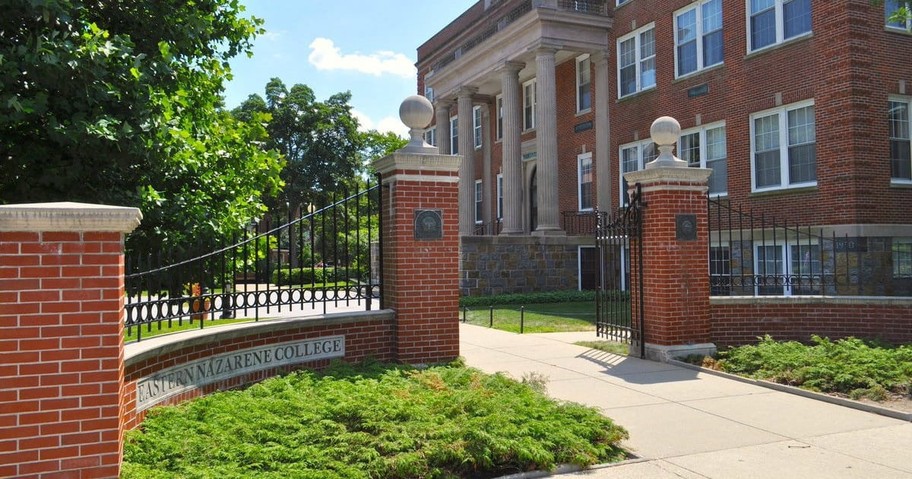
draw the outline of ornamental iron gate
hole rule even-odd
[[[600,215],[596,238],[596,244],[600,260],[599,279],[596,297],[596,335],[603,338],[627,344],[639,345],[639,357],[645,357],[645,349],[642,308],[634,306],[643,304],[643,278],[642,243],[639,239],[642,233],[641,210],[645,205],[641,200],[641,188],[638,183],[633,189],[628,205],[612,215]]]

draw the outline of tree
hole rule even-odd
[[[262,116],[245,125],[221,110],[223,83],[229,74],[228,60],[240,53],[250,53],[252,39],[259,30],[260,20],[241,17],[243,9],[236,0],[178,0],[95,2],[76,0],[7,0],[0,23],[0,202],[81,201],[140,207],[146,216],[136,236],[147,249],[163,244],[178,246],[192,237],[224,235],[262,209],[261,192],[271,193],[279,187],[280,156],[252,146],[267,139]]]
[[[408,140],[403,138],[392,132],[381,133],[375,129],[362,133],[363,139],[363,147],[361,151],[361,163],[366,170],[370,170],[369,166],[374,160],[385,157],[402,148],[408,144]]]
[[[351,111],[349,92],[335,94],[323,102],[317,101],[312,89],[302,84],[296,84],[289,90],[279,78],[272,78],[265,88],[265,99],[256,94],[252,95],[232,112],[237,119],[245,119],[256,113],[268,113],[271,117],[267,127],[270,139],[266,147],[276,149],[285,157],[286,163],[281,175],[285,185],[278,197],[274,209],[299,212],[302,206],[312,204],[324,206],[336,195],[340,195],[354,185],[353,181],[362,168],[359,154],[363,144],[363,136],[357,131],[358,123]]]
[[[893,24],[904,25],[907,30],[912,26],[912,0],[889,0],[886,4],[886,8],[894,8],[893,12],[887,11],[886,14],[888,15],[887,20],[888,22]],[[871,0],[872,5],[884,5],[884,0]]]

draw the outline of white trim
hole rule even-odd
[[[455,155],[459,153],[458,148],[459,148],[458,141],[458,114],[450,117],[449,127],[450,141],[450,154]]]
[[[577,57],[575,62],[576,82],[575,94],[576,100],[576,110],[577,114],[583,113],[591,111],[593,102],[592,87],[592,78],[591,63],[589,54],[584,54]],[[589,98],[589,106],[586,108],[581,108],[581,88],[583,85],[580,78],[582,72],[580,68],[581,63],[585,62],[587,61],[588,70],[587,72],[589,80],[588,82],[589,90],[588,94]]]
[[[474,194],[473,211],[474,218],[475,224],[479,224],[483,223],[484,216],[483,211],[483,194],[482,179],[477,179],[479,180],[475,180],[473,194]]]
[[[622,98],[655,88],[657,83],[657,76],[656,47],[652,56],[645,58],[641,57],[642,50],[641,39],[642,35],[651,30],[653,31],[653,43],[657,42],[655,35],[655,23],[653,22],[619,38],[616,43],[617,65],[617,78],[618,98]],[[634,40],[635,59],[633,64],[635,68],[636,85],[634,90],[626,94],[622,92],[623,85],[621,80],[622,68],[621,63],[622,59],[621,50],[621,45],[631,39]],[[642,84],[642,66],[643,62],[650,59],[656,62],[652,84],[644,87]]]
[[[482,147],[483,141],[482,120],[481,105],[477,105],[473,107],[473,143],[476,150]]]
[[[498,94],[495,98],[495,116],[496,120],[495,125],[495,129],[496,141],[502,140],[503,136],[503,94]]]
[[[674,51],[674,70],[675,78],[680,78],[695,74],[711,67],[724,64],[724,40],[723,43],[723,59],[719,62],[707,65],[704,56],[704,40],[707,34],[704,30],[703,6],[714,1],[719,2],[722,17],[724,18],[724,7],[721,0],[703,0],[680,9],[673,13]],[[692,71],[684,73],[679,73],[680,67],[679,60],[678,17],[692,10],[695,11],[696,36],[695,38],[697,61],[696,69]],[[715,30],[711,33],[719,32],[724,34],[724,22],[717,31]]]
[[[504,197],[503,184],[503,174],[496,174],[496,189],[497,201],[496,214],[497,220],[503,219],[503,201]]]
[[[815,101],[811,99],[758,112],[752,113],[749,120],[751,183],[751,192],[775,191],[814,186],[817,186],[816,171],[817,162],[815,153],[815,180],[793,183],[789,177],[789,167],[788,116],[788,112],[804,108],[815,106]],[[780,164],[779,177],[779,185],[757,187],[756,156],[756,139],[755,124],[757,119],[769,117],[774,115],[777,117],[779,160]],[[815,109],[814,122],[815,138],[814,142],[816,146],[816,111]]]
[[[681,132],[677,145],[676,151],[678,156],[686,160],[683,148],[683,138],[689,135],[698,134],[699,140],[699,152],[700,160],[699,165],[687,165],[702,168],[710,168],[707,164],[707,149],[708,145],[707,138],[707,132],[711,130],[716,130],[722,127],[725,138],[725,145],[726,153],[724,157],[711,160],[712,162],[721,161],[728,163],[727,146],[727,130],[725,121],[720,121],[685,130]],[[726,187],[724,191],[714,192],[709,193],[714,196],[728,196],[727,186],[728,182],[728,178],[726,175]]]
[[[791,240],[769,244],[764,241],[758,241],[753,244],[753,275],[758,276],[769,275],[790,277],[798,274],[802,276],[819,277],[823,274],[823,266],[820,261],[820,251],[821,245],[817,239],[811,242]],[[782,271],[776,270],[771,272],[767,270],[761,271],[760,264],[760,248],[778,248],[782,263]],[[799,256],[802,248],[817,248],[816,254],[808,257],[810,271],[803,270],[797,271],[793,270],[792,265],[793,247],[798,247]],[[790,296],[794,294],[792,284],[781,285],[781,296]],[[766,286],[754,285],[754,296],[761,296],[760,287],[773,288],[779,288],[780,286]],[[813,265],[816,261],[819,270],[815,272]],[[773,263],[778,262],[779,258],[774,258]]]
[[[785,1],[796,1],[794,0],[774,0],[773,6],[775,19],[776,39],[771,43],[762,47],[752,48],[751,39],[751,21],[752,17],[751,10],[751,0],[745,0],[745,18],[746,46],[748,54],[756,52],[763,51],[781,44],[810,36],[813,32],[813,27],[807,31],[789,38],[785,39],[784,8]],[[813,2],[810,6],[812,18],[813,16]],[[812,0],[807,1],[812,2]]]
[[[535,77],[522,84],[522,125],[523,131],[529,131],[534,130],[536,126],[537,92],[537,82]],[[526,111],[529,106],[527,103],[527,98],[531,98],[531,116],[527,122],[527,118]],[[527,95],[527,88],[531,86],[531,95]]]
[[[906,134],[910,143],[910,151],[912,151],[912,98],[906,96],[890,95],[888,98],[888,105],[893,102],[905,104],[907,111],[907,120],[909,124],[909,130]],[[912,178],[903,178],[893,177],[892,168],[892,153],[889,158],[891,171],[890,180],[891,185],[912,185]],[[893,138],[889,132],[888,134],[888,147]]]
[[[591,152],[590,152],[577,155],[577,185],[578,207],[578,211],[593,211],[595,203],[595,198],[591,198],[594,192],[594,183],[593,179],[594,171],[593,156]],[[582,188],[583,184],[583,179],[582,164],[584,160],[589,160],[589,167],[590,203],[593,205],[585,209],[582,204],[583,196]]]
[[[624,174],[630,172],[643,170],[645,165],[644,154],[647,146],[654,144],[651,138],[625,144],[619,146],[619,160],[618,164],[619,170],[618,180],[619,184],[619,204],[623,205],[626,198],[626,194],[624,186],[625,181]],[[635,168],[625,171],[624,158],[624,151],[636,148],[636,164]],[[653,146],[653,153],[657,154],[657,147]]]

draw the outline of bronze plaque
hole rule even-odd
[[[675,216],[676,224],[676,239],[682,241],[693,241],[697,239],[697,234],[696,215],[690,214],[679,214]]]
[[[441,210],[415,210],[414,235],[416,240],[434,240],[442,238],[442,214]]]

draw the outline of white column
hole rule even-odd
[[[450,136],[450,110],[451,102],[446,100],[438,100],[435,104],[435,114],[436,136],[439,154],[444,155],[451,155]]]
[[[561,232],[559,220],[558,177],[556,106],[555,48],[541,48],[536,53],[537,102],[536,107],[536,136],[538,164],[537,169],[537,179],[538,183],[537,196],[538,213],[536,234],[553,234]]]
[[[612,175],[611,171],[611,156],[612,158],[610,135],[609,108],[609,56],[607,52],[595,52],[590,55],[591,62],[594,67],[594,85],[593,94],[594,98],[595,130],[596,138],[595,149],[596,205],[599,212],[608,212],[612,211],[611,190]]]
[[[478,89],[467,87],[461,87],[457,95],[458,133],[459,152],[463,158],[459,171],[460,184],[459,189],[459,224],[460,236],[472,235],[474,230],[474,198],[475,178],[473,112],[473,96]]]
[[[502,152],[504,206],[502,235],[519,235],[523,233],[522,222],[522,187],[521,142],[521,99],[518,73],[525,65],[517,62],[506,62],[500,70],[501,74],[503,102],[504,102]]]

